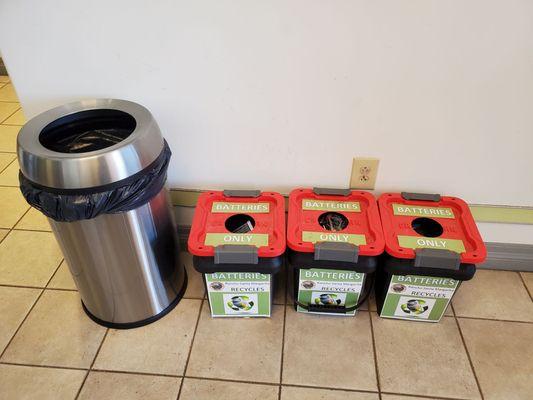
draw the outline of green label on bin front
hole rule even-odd
[[[211,212],[214,213],[269,213],[269,202],[260,202],[248,203],[244,202],[240,203],[236,202],[213,202]]]
[[[359,234],[347,234],[343,233],[323,232],[318,232],[302,231],[302,241],[305,242],[317,243],[318,242],[341,242],[350,243],[358,245],[366,245],[366,239],[365,235]]]
[[[458,253],[462,253],[466,251],[462,240],[455,239],[433,238],[414,236],[410,236],[398,235],[398,242],[399,246],[407,248],[415,249],[420,248],[426,248],[443,249],[453,251]]]
[[[299,276],[298,297],[298,302],[305,305],[312,304],[326,306],[340,306],[351,307],[357,305],[366,274],[345,270],[315,269],[300,269]],[[345,313],[340,313],[314,312],[312,313],[346,316],[355,316],[356,310]],[[298,306],[296,311],[308,313],[305,308]]]
[[[359,202],[337,201],[327,200],[303,199],[302,204],[302,209],[305,210],[335,211],[352,212],[360,212],[360,206]]]
[[[269,317],[271,313],[271,275],[267,274],[247,272],[216,272],[218,273],[205,274],[205,277],[212,317]]]
[[[425,276],[408,275],[404,276],[398,275],[393,275],[390,282],[380,315],[382,317],[400,319],[407,319],[431,322],[438,322],[442,317],[460,281],[449,278],[444,278]]]
[[[429,207],[410,205],[401,204],[393,203],[393,211],[394,215],[407,216],[427,217],[442,218],[455,218],[452,208],[442,207]]]
[[[252,245],[259,247],[264,246],[268,246],[268,234],[254,234],[222,233],[207,233],[205,239],[204,244],[210,246],[215,246],[227,244]]]

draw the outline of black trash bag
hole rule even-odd
[[[163,150],[156,160],[145,169],[126,179],[100,188],[76,189],[58,189],[43,187],[32,182],[19,172],[20,189],[27,202],[48,217],[58,222],[70,222],[87,219],[91,219],[101,214],[119,213],[131,210],[145,204],[162,189],[166,181],[168,165],[171,157],[171,151],[165,140]]]
[[[103,110],[88,110],[65,116],[47,125],[42,131],[39,136],[40,142],[47,148],[51,150],[63,153],[80,153],[89,152],[106,148],[122,141],[128,137],[133,131],[136,125],[135,119],[130,115],[122,111],[105,109]]]

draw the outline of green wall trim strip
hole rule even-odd
[[[513,224],[533,224],[533,207],[520,207],[504,206],[482,205],[469,205],[475,220],[478,222],[508,223]]]
[[[170,193],[171,201],[174,206],[195,207],[197,202],[198,198],[202,192],[202,191],[175,189],[171,189]]]
[[[508,224],[533,224],[533,207],[498,206],[492,205],[474,205],[469,206],[476,222],[507,223]],[[203,191],[188,189],[171,189],[171,201],[174,206],[191,207],[195,207],[198,198]]]

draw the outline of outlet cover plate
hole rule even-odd
[[[355,157],[353,160],[351,177],[350,184],[350,188],[355,189],[364,189],[371,190],[375,188],[377,178],[379,163],[379,159],[371,157]]]

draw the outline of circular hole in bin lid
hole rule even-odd
[[[39,139],[40,143],[46,148],[50,150],[62,153],[83,153],[95,151],[107,148],[116,144],[124,140],[135,130],[136,124],[135,118],[126,112],[110,109],[94,109],[70,114],[56,120],[49,124],[40,132]]]
[[[321,214],[318,218],[318,222],[321,227],[329,231],[340,231],[346,228],[349,222],[347,218],[343,215],[339,213],[335,212],[328,212]]]
[[[255,222],[254,218],[249,215],[245,214],[236,214],[229,217],[225,222],[225,226],[228,231],[234,233],[245,233],[249,232],[253,230],[255,226]]]
[[[416,218],[410,223],[414,231],[419,234],[426,237],[437,237],[441,236],[443,232],[443,228],[440,223],[433,219],[424,217],[419,217],[421,218]]]

